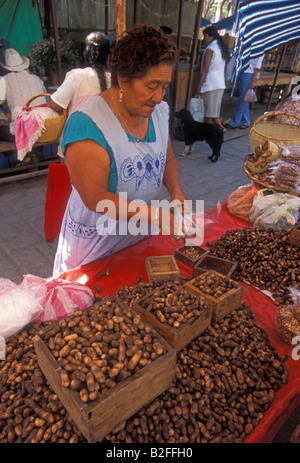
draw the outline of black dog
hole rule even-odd
[[[191,153],[193,145],[196,141],[205,141],[209,145],[212,150],[212,155],[207,158],[216,163],[221,153],[221,148],[223,141],[223,132],[216,126],[212,124],[204,123],[195,121],[189,111],[185,109],[181,109],[180,111],[174,113],[175,117],[179,118],[182,122],[185,145],[185,147],[182,155],[185,156]]]

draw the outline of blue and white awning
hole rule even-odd
[[[248,67],[250,59],[260,57],[267,51],[286,43],[300,39],[300,4],[299,0],[237,0],[234,13],[235,21],[236,40],[234,54],[236,56],[235,79],[236,80],[240,72]]]

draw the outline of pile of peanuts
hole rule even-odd
[[[260,228],[246,227],[243,229],[229,230],[213,243],[207,242],[211,254],[226,259],[233,261],[238,263],[235,279],[245,280],[263,290],[267,290],[271,292],[275,301],[278,305],[292,304],[293,302],[290,296],[289,288],[294,287],[300,289],[300,248],[290,243],[288,238],[290,231],[286,229],[280,230],[276,230],[272,228]]]
[[[274,399],[276,391],[288,382],[288,371],[284,363],[286,357],[280,358],[273,347],[268,342],[268,334],[258,326],[250,308],[242,303],[240,308],[217,322],[213,322],[210,327],[181,351],[178,355],[175,378],[171,386],[162,394],[128,420],[122,427],[106,436],[105,441],[119,443],[191,443],[242,442],[246,437],[258,424]]]
[[[267,333],[258,326],[250,309],[242,303],[240,308],[218,321],[214,321],[202,334],[177,354],[177,363],[174,381],[166,391],[105,437],[104,442],[119,443],[146,443],[241,442],[257,425],[274,398],[275,392],[287,382],[288,372],[284,364],[285,358],[279,358],[273,347],[269,344]],[[0,361],[0,443],[8,443],[74,443],[86,441],[56,395],[51,389],[39,367],[32,339],[38,334],[43,338],[48,323],[35,323],[32,327],[10,338],[6,347],[6,360]],[[140,296],[158,287],[159,283],[141,284],[132,293],[129,286],[120,288],[116,295],[129,305]],[[84,330],[78,334],[83,344],[91,338],[83,336]],[[62,362],[66,357],[60,357],[59,353],[65,346],[60,346],[56,359]],[[68,329],[61,320],[60,325],[61,334]],[[85,318],[88,309],[81,311]],[[87,350],[81,354],[90,357]],[[67,337],[75,333],[64,333]],[[82,348],[96,347],[82,345]],[[76,310],[74,317],[80,316]]]
[[[140,304],[145,310],[154,314],[161,323],[167,324],[172,327],[177,328],[186,323],[190,320],[201,315],[201,313],[209,307],[208,302],[201,296],[196,296],[190,293],[181,286],[179,280],[167,283],[155,289],[152,295],[141,301]]]
[[[228,277],[221,277],[213,272],[208,272],[210,273],[205,272],[205,273],[199,275],[195,277],[193,281],[193,285],[204,293],[213,297],[218,298],[225,294],[233,288],[233,284]]]
[[[182,251],[184,255],[185,255],[191,259],[195,260],[201,257],[202,254],[200,252],[197,248],[192,246],[188,246],[187,248]]]
[[[80,397],[83,402],[90,402],[95,400],[102,394],[113,387],[119,382],[130,376],[166,352],[166,350],[158,340],[150,326],[145,324],[139,315],[132,312],[129,308],[120,306],[116,301],[107,301],[100,304],[96,304],[85,310],[76,309],[72,315],[56,324],[42,338],[61,367],[61,379],[63,386],[79,391]]]

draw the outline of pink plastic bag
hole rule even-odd
[[[26,286],[31,295],[38,299],[43,309],[42,311],[34,321],[42,321],[59,320],[71,314],[75,308],[83,309],[89,307],[94,302],[94,296],[91,289],[78,282],[69,282],[62,279],[52,278],[54,279],[45,279],[32,275],[25,275],[22,284]]]

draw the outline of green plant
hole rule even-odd
[[[55,44],[54,40],[51,36],[49,39],[45,39],[41,41],[34,43],[31,47],[29,57],[32,65],[47,70],[53,70],[57,69],[56,55],[55,48]],[[70,40],[64,40],[59,42],[62,67],[68,69],[75,65],[80,56],[79,48],[74,41]]]

